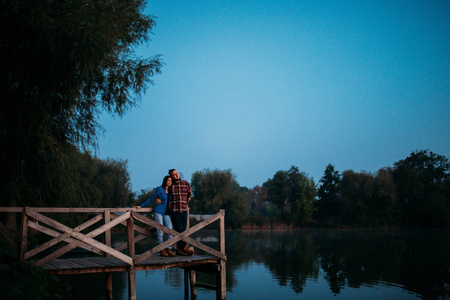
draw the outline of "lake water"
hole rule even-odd
[[[227,299],[419,299],[450,299],[450,229],[350,229],[340,230],[336,229],[322,230],[313,229],[309,230],[280,230],[226,231],[227,275]],[[177,269],[142,271],[136,273],[138,299],[184,299],[183,270]],[[104,299],[104,276],[100,274],[70,276],[74,294],[77,299]],[[127,273],[114,273],[113,277],[114,299],[127,299]],[[199,233],[195,238],[216,249],[218,245],[214,241],[218,234],[212,230]],[[215,291],[198,288],[198,299],[215,299]],[[154,245],[152,241],[145,243],[139,243],[136,248],[138,253]],[[198,273],[197,278],[199,282],[214,283],[213,279]]]

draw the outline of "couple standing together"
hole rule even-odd
[[[189,182],[180,179],[179,173],[174,168],[168,171],[170,176],[164,176],[162,185],[158,187],[149,199],[136,208],[146,207],[156,199],[156,204],[154,212],[155,221],[171,229],[173,223],[173,229],[180,233],[186,230],[188,214],[188,205],[191,199],[191,192]],[[179,255],[184,256],[189,255],[193,255],[194,251],[188,248],[186,242],[180,240],[177,243],[176,255],[172,250],[172,246],[159,252],[161,256],[174,256]],[[163,244],[163,233],[161,230],[157,230],[157,240],[158,244]],[[173,238],[169,234],[168,239]]]

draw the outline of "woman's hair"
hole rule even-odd
[[[162,187],[165,187],[168,179],[172,177],[169,176],[165,176],[162,183]]]

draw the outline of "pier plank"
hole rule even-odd
[[[82,264],[86,267],[89,268],[96,268],[103,267],[103,266],[94,260],[85,259],[87,258],[85,257],[81,258],[77,258],[78,262]]]
[[[53,265],[53,262],[49,262],[45,267],[46,267],[45,270],[56,270],[58,269],[57,265]]]
[[[97,257],[85,257],[82,259],[90,263],[92,265],[90,266],[97,267],[103,267],[106,265],[100,261]]]
[[[76,274],[87,273],[110,272],[125,272],[129,267],[130,265],[114,257],[104,257],[100,256],[98,257],[65,258],[56,259],[48,263],[43,266],[46,272],[54,274]],[[198,265],[208,264],[217,262],[217,258],[213,256],[205,255],[182,256],[170,257],[163,257],[156,255],[146,259],[135,265],[135,271],[149,270],[166,269],[178,267],[192,267]]]

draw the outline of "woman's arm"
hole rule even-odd
[[[141,208],[149,205],[154,201],[152,200],[158,199],[157,201],[156,202],[158,205],[161,201],[159,197],[158,197],[160,192],[160,188],[159,186],[151,196],[150,198],[146,200],[143,204],[140,205]],[[159,202],[159,203],[158,202],[159,199]]]

